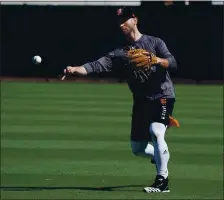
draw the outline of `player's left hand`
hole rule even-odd
[[[146,52],[142,52],[142,54],[148,57],[148,61],[151,62],[155,62],[155,64],[158,63],[158,59],[160,58],[157,57],[153,58],[152,54],[150,52],[144,51]],[[152,60],[155,59],[154,61]]]
[[[135,65],[137,67],[150,67],[154,64],[157,64],[157,57],[151,52],[149,52],[143,49],[132,49],[130,50],[129,50],[127,54],[129,61]]]

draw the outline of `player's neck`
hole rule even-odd
[[[128,40],[132,42],[134,42],[140,39],[142,35],[138,30],[135,30],[131,32],[129,36],[128,34]]]

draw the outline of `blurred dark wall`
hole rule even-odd
[[[29,76],[34,77],[43,76],[43,68],[48,68],[50,77],[54,77],[59,73],[68,65],[81,64],[95,60],[124,43],[124,39],[115,20],[115,11],[117,7],[84,7],[78,6],[74,7],[56,6],[27,6],[1,6],[1,76]],[[193,4],[187,7],[181,2],[177,2],[172,6],[166,7],[160,2],[144,2],[138,10],[140,20],[139,28],[142,33],[160,37],[164,40],[170,50],[176,58],[179,64],[179,70],[173,74],[174,77],[183,78],[188,78],[196,80],[223,80],[223,6],[214,6],[207,2],[203,3]],[[43,57],[43,64],[38,66],[34,65],[31,60],[34,55],[39,55]]]

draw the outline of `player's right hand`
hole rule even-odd
[[[65,69],[64,70],[64,74],[73,74],[75,71],[75,67],[69,66]]]

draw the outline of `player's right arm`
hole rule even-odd
[[[89,62],[83,65],[79,66],[68,66],[64,71],[65,74],[76,74],[85,76],[91,73],[95,73],[98,74],[104,72],[111,72],[112,70],[112,58],[114,53],[112,52],[111,52],[105,56],[102,57],[92,62]]]
[[[85,66],[73,66],[75,67],[71,66],[69,66],[65,69],[64,70],[64,74],[76,74],[86,76],[87,74],[87,72],[85,68],[83,67]]]

